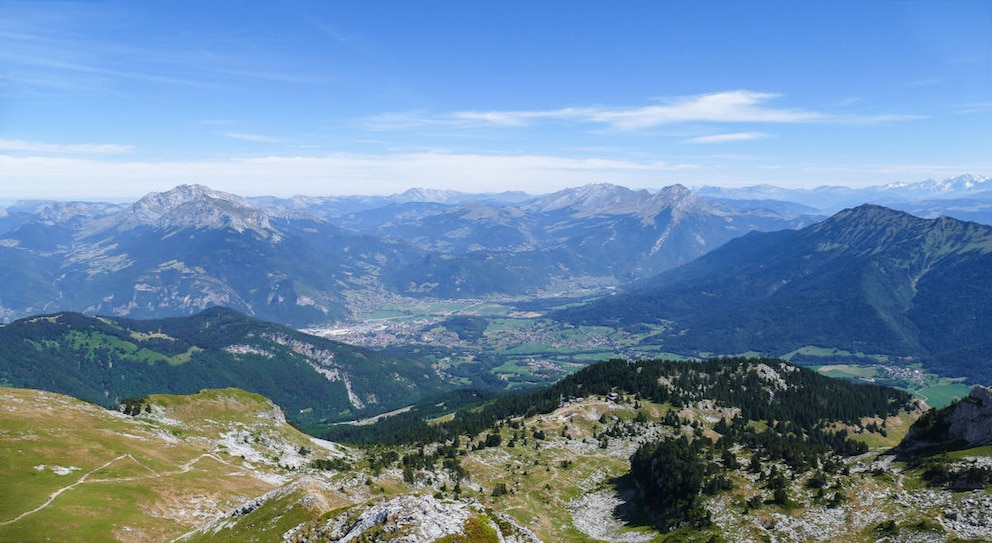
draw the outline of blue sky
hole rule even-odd
[[[589,183],[610,182],[636,188],[658,188],[672,184],[740,186],[767,183],[783,186],[867,185],[971,174],[992,175],[992,3],[959,1],[700,2],[468,1],[72,1],[0,1],[0,199],[34,198],[129,199],[184,183],[198,183],[243,195],[387,194],[415,186],[479,192],[513,190],[541,193]]]

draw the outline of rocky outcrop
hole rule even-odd
[[[118,218],[118,228],[125,229],[144,225],[166,230],[176,228],[229,228],[238,232],[252,230],[265,237],[276,234],[269,222],[269,215],[265,211],[252,207],[242,197],[219,191],[215,191],[201,185],[181,185],[165,193],[151,193],[129,207]]]
[[[910,429],[907,435],[897,448],[896,452],[905,453],[940,447],[953,447],[968,448],[992,444],[992,388],[979,385],[973,388],[969,395],[960,401],[940,410],[932,410],[919,419]]]
[[[968,397],[956,404],[947,414],[948,430],[949,436],[962,438],[971,446],[992,445],[992,389],[984,386],[975,386]]]
[[[410,543],[430,543],[449,536],[455,536],[452,541],[470,541],[484,543],[540,543],[531,531],[518,525],[508,517],[486,509],[478,502],[462,500],[454,501],[437,499],[431,496],[402,495],[383,501],[375,501],[346,510],[313,529],[305,529],[294,533],[290,539],[293,543],[335,542],[342,543],[371,540]]]

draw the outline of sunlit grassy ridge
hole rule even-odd
[[[38,541],[50,538],[62,541],[161,541],[188,531],[247,499],[262,494],[286,480],[287,467],[336,453],[314,445],[311,439],[282,422],[280,411],[263,397],[234,389],[205,391],[191,396],[158,395],[147,398],[148,411],[133,417],[53,393],[4,388],[0,392],[3,417],[0,429],[0,541]],[[290,453],[303,447],[312,451],[306,459]]]

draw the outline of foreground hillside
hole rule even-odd
[[[311,438],[288,426],[281,411],[263,397],[234,389],[206,391],[190,396],[153,395],[135,407],[133,416],[53,393],[0,387],[0,428],[0,541],[166,541],[238,507],[245,502],[292,481],[293,471],[318,459],[347,462],[352,453],[342,447]]]
[[[533,400],[554,393],[564,396],[547,407],[536,401],[528,414],[497,417],[481,431],[460,432],[449,414],[433,421],[452,432],[445,437],[404,444],[346,447],[308,438],[286,425],[279,411],[261,397],[234,390],[205,391],[192,396],[152,396],[111,411],[58,395],[30,390],[0,389],[4,414],[0,425],[0,540],[245,541],[313,543],[328,541],[506,542],[561,541],[595,542],[706,541],[928,541],[981,540],[992,536],[992,502],[983,491],[990,478],[974,468],[991,465],[987,450],[966,443],[945,457],[899,457],[880,454],[898,443],[920,412],[904,394],[880,388],[863,389],[882,403],[847,401],[845,396],[862,388],[845,382],[830,392],[820,376],[775,360],[708,361],[696,367],[667,363],[600,363],[582,371],[556,389],[534,392]],[[493,400],[466,413],[511,409],[516,400]],[[665,491],[671,468],[683,482]],[[740,403],[741,381],[755,399]],[[561,394],[571,388],[588,390],[581,396]],[[834,398],[836,406],[814,400],[819,396]],[[992,406],[986,406],[984,421],[992,421]],[[823,419],[823,406],[836,414]]]
[[[280,325],[258,321],[230,309],[212,308],[193,316],[143,321],[66,313],[22,319],[0,327],[0,384],[49,390],[71,395],[111,407],[123,400],[155,393],[192,393],[204,388],[238,387],[270,398],[300,424],[310,424],[382,413],[450,387],[432,367],[429,359],[371,351],[304,334]]]

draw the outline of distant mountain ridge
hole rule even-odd
[[[822,220],[818,210],[829,203],[828,189],[815,189],[818,207],[767,199],[731,199],[695,193],[678,184],[648,192],[600,182],[537,197],[520,193],[474,194],[416,188],[394,196],[346,197],[245,198],[199,185],[183,185],[162,193],[152,193],[129,205],[77,202],[22,202],[6,209],[0,219],[0,320],[65,310],[143,318],[188,315],[212,306],[227,306],[261,318],[301,327],[340,321],[387,298],[456,298],[502,296],[546,296],[624,286],[689,262],[746,233],[801,228]],[[951,212],[970,219],[992,218],[992,198],[981,200],[987,177],[965,176],[941,182],[924,182],[914,189],[942,195],[940,199],[901,201],[900,205],[928,217]],[[890,193],[911,190],[902,186],[885,189]],[[973,199],[952,198],[956,194],[972,195]]]
[[[532,199],[532,195],[517,191],[510,191],[498,193],[467,193],[458,191],[423,188],[412,188],[402,193],[382,196],[355,195],[351,196],[312,196],[300,195],[287,198],[282,198],[267,196],[246,198],[253,205],[268,209],[279,209],[309,212],[327,218],[331,218],[378,208],[409,203],[431,203],[447,205],[456,205],[477,202],[504,204],[513,204]]]
[[[486,254],[509,267],[528,266],[534,274],[556,277],[563,273],[591,277],[608,277],[621,283],[646,277],[689,261],[733,238],[752,230],[773,230],[803,226],[820,219],[816,216],[711,206],[681,185],[674,185],[655,192],[636,190],[609,184],[595,184],[560,191],[515,205],[493,205],[478,203],[455,206],[410,203],[361,212],[336,219],[336,223],[346,228],[388,239],[408,241],[423,249],[453,253]]]
[[[699,187],[695,191],[700,197],[736,200],[764,200],[787,201],[809,206],[826,213],[834,213],[846,207],[853,207],[866,203],[871,203],[906,211],[928,218],[946,215],[965,220],[974,220],[992,225],[992,177],[966,174],[942,180],[929,179],[916,182],[899,182],[856,188],[841,186],[821,186],[810,189],[785,188],[772,185],[758,185],[735,188],[708,186]],[[958,213],[957,205],[947,200],[968,199],[973,206],[980,205],[981,213],[971,210],[972,215],[965,216]],[[929,207],[930,212],[920,213]],[[921,207],[925,201],[927,206]]]
[[[0,284],[0,319],[64,310],[145,318],[191,314],[213,306],[227,306],[264,319],[300,326],[346,320],[355,308],[384,296],[460,298],[499,295],[532,295],[550,290],[569,291],[576,285],[610,285],[648,276],[690,260],[751,229],[772,230],[809,224],[815,218],[709,207],[681,185],[652,193],[608,185],[592,185],[513,205],[520,194],[474,196],[444,191],[411,190],[397,198],[397,203],[335,218],[302,200],[291,207],[257,207],[254,201],[199,185],[183,185],[162,193],[152,193],[128,206],[58,202],[22,204],[0,219],[0,271],[8,280]]]
[[[265,236],[273,232],[268,213],[260,209],[250,206],[244,198],[231,194],[212,190],[202,185],[182,185],[164,193],[150,193],[127,208],[115,221],[117,228],[132,228],[140,226],[149,226],[165,230],[179,228],[230,228],[238,232],[252,230]]]
[[[753,351],[776,356],[788,355],[805,346],[834,348],[853,352],[890,354],[908,364],[918,360],[944,375],[962,375],[980,381],[992,378],[986,355],[992,350],[992,286],[987,274],[992,267],[992,227],[946,218],[927,220],[878,206],[866,205],[838,213],[826,221],[795,231],[750,234],[737,239],[691,263],[644,282],[634,291],[560,313],[558,317],[571,322],[631,326],[639,322],[664,323],[665,330],[653,339],[667,351],[685,354],[741,353]]]

